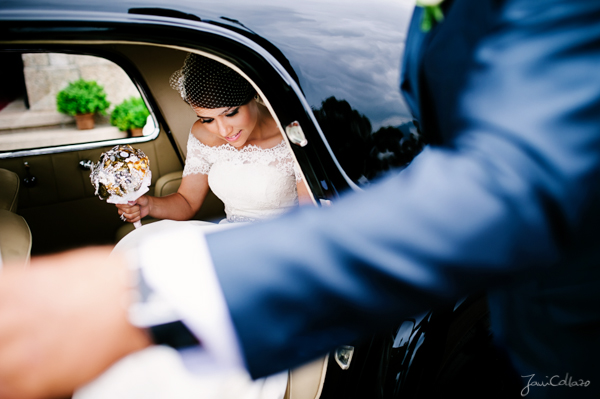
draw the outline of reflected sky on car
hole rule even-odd
[[[361,1],[337,0],[329,1],[315,0],[285,3],[278,0],[263,1],[257,6],[242,0],[228,2],[227,18],[236,19],[245,26],[270,41],[280,49],[296,69],[303,90],[311,106],[318,108],[323,100],[331,96],[348,101],[351,106],[370,119],[374,129],[388,125],[397,125],[412,119],[399,91],[400,65],[409,22],[415,3],[410,0]],[[217,12],[215,4],[207,4],[206,13]]]
[[[90,10],[105,7],[107,11],[120,10],[124,12],[135,7],[158,7],[177,10],[195,15],[206,21],[211,20],[226,24],[233,24],[221,17],[237,20],[246,27],[268,40],[278,47],[290,61],[299,77],[302,88],[311,106],[318,108],[326,98],[334,96],[339,100],[345,100],[355,109],[369,118],[375,130],[382,126],[398,125],[412,118],[399,92],[400,65],[409,22],[414,8],[414,0],[298,0],[291,2],[272,0],[249,1],[245,0],[180,0],[175,3],[134,0],[106,0],[101,3],[90,3],[77,0],[61,0],[60,5],[66,9]],[[5,7],[19,9],[23,0],[5,0]],[[45,0],[27,0],[43,9]]]

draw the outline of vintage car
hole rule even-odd
[[[243,75],[260,93],[291,147],[316,206],[335,206],[335,200],[347,190],[362,190],[384,173],[394,173],[407,165],[425,144],[399,93],[399,73],[406,32],[414,5],[411,1],[280,1],[184,0],[172,3],[162,0],[3,0],[0,4],[0,170],[0,192],[19,186],[17,196],[5,208],[32,232],[31,256],[87,245],[114,244],[123,234],[124,225],[113,206],[95,196],[89,177],[89,166],[105,151],[118,144],[129,144],[144,151],[150,158],[153,194],[164,195],[177,190],[186,156],[187,137],[195,115],[169,85],[169,75],[180,67],[187,52],[193,52],[219,60]],[[453,396],[502,397],[502,364],[492,346],[484,297],[475,295],[445,309],[436,309],[412,319],[398,320],[396,328],[332,352],[315,388],[307,398],[412,398]],[[133,92],[119,93],[126,84],[110,80],[119,74],[145,103],[150,114],[141,137],[119,131],[107,124],[107,116],[96,116],[97,129],[76,131],[72,119],[56,113],[55,96],[71,79],[92,78],[103,82],[113,103]],[[222,204],[213,195],[195,218],[212,221],[223,216]],[[3,223],[0,245],[4,257],[12,250],[5,238],[18,239],[15,224]]]

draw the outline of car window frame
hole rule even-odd
[[[264,86],[258,83],[263,77],[257,74],[254,65],[270,76],[276,75],[281,85],[286,85],[280,93],[274,89],[263,97],[268,101],[275,92],[280,99],[284,97],[285,105],[275,104],[270,108],[287,138],[284,126],[294,121],[299,123],[308,139],[309,145],[301,148],[295,145],[291,146],[312,193],[319,203],[328,203],[346,189],[361,190],[346,174],[336,158],[308,103],[298,83],[293,77],[295,73],[284,66],[286,59],[279,61],[283,54],[268,50],[257,42],[266,40],[241,30],[237,31],[213,23],[168,17],[148,15],[98,13],[98,15],[76,11],[60,14],[53,12],[32,21],[24,12],[15,11],[3,19],[5,23],[0,32],[5,39],[0,40],[2,46],[13,43],[39,45],[44,42],[56,46],[62,44],[70,46],[94,42],[166,46],[183,51],[198,51],[215,56],[240,73],[256,88],[271,89],[271,81]],[[173,137],[160,114],[155,114],[172,141]],[[18,24],[24,21],[35,27],[23,33]],[[71,39],[77,31],[86,32],[86,39]],[[67,146],[61,150],[71,151],[78,146]],[[41,40],[39,35],[47,33],[50,38]],[[151,98],[145,98],[146,102],[152,107]],[[143,32],[152,32],[139,39]],[[17,34],[18,40],[10,41]],[[93,38],[99,31],[101,36]],[[255,74],[246,73],[246,69]]]
[[[100,52],[94,53],[83,51],[75,51],[71,48],[57,47],[39,44],[28,49],[27,44],[21,43],[18,48],[12,49],[2,49],[2,51],[8,51],[23,54],[46,53],[44,54],[54,53],[91,56],[107,60],[118,66],[129,78],[149,110],[151,119],[154,126],[153,131],[149,134],[144,136],[113,139],[80,143],[65,144],[34,148],[28,148],[13,150],[0,151],[0,159],[4,159],[62,153],[67,152],[83,151],[103,147],[128,144],[132,145],[137,143],[148,142],[156,139],[160,133],[160,124],[157,115],[157,107],[151,99],[141,77],[137,75],[137,71],[128,64],[127,60]],[[4,44],[0,40],[0,45]]]

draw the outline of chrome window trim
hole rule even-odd
[[[155,125],[154,131],[151,135],[140,137],[113,139],[85,143],[81,143],[39,148],[18,150],[19,151],[9,151],[0,153],[0,159],[4,159],[13,158],[33,156],[53,154],[57,153],[72,152],[88,150],[104,147],[126,144],[140,143],[150,141],[157,138],[160,130],[157,126],[156,120],[153,114],[152,115]]]
[[[152,119],[154,126],[152,133],[146,136],[123,138],[111,139],[100,141],[95,141],[83,143],[79,143],[59,145],[48,147],[35,148],[0,152],[0,159],[5,159],[32,156],[45,155],[59,153],[81,151],[116,145],[141,143],[151,141],[156,139],[160,132],[160,128],[154,113],[151,111],[150,115]],[[140,94],[144,100],[149,110],[148,103],[140,91]]]

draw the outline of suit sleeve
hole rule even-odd
[[[274,221],[207,235],[207,243],[248,366],[254,375],[263,375],[305,361],[337,345],[382,328],[392,322],[458,298],[474,290],[503,285],[539,272],[547,273],[565,266],[574,255],[594,253],[594,230],[600,220],[598,211],[600,172],[600,45],[599,4],[589,1],[555,2],[562,10],[534,2],[515,1],[500,12],[496,26],[474,47],[465,85],[453,95],[458,109],[442,145],[426,149],[406,170],[378,182],[365,191],[346,195],[327,209],[301,209]]]

